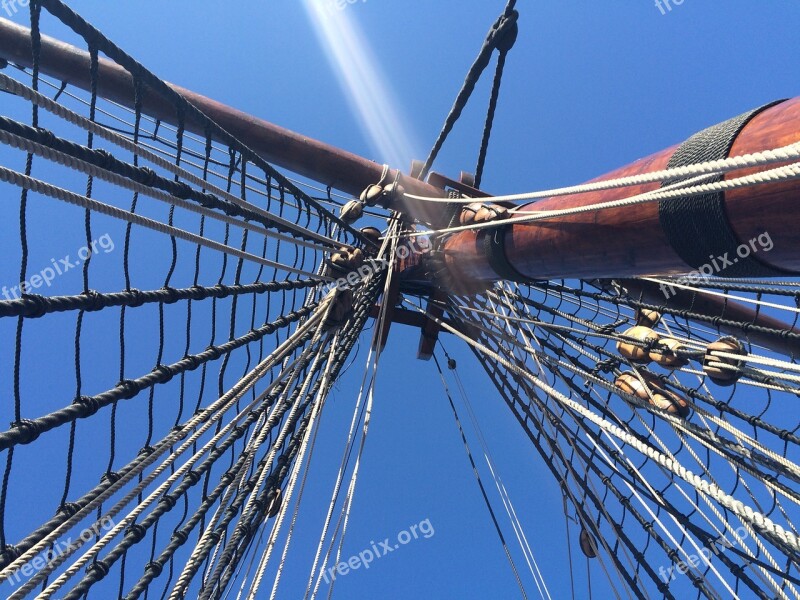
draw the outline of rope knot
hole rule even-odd
[[[133,308],[140,307],[144,304],[145,298],[141,291],[135,288],[131,288],[128,292],[130,296],[130,301],[128,306]]]
[[[12,428],[19,430],[21,434],[20,444],[27,444],[36,440],[41,434],[41,428],[39,424],[31,420],[26,419],[22,419],[16,423],[12,423]]]
[[[172,380],[174,376],[174,374],[168,365],[159,364],[154,370],[154,371],[158,376],[160,383],[166,383]]]
[[[25,309],[25,315],[29,318],[40,318],[46,314],[49,302],[48,299],[41,295],[33,294],[23,294],[22,299]]]
[[[21,552],[15,545],[7,544],[0,553],[0,564],[8,564],[16,559],[21,556]]]
[[[138,543],[143,540],[147,532],[146,528],[139,524],[132,524],[126,531],[125,535],[131,539],[134,543]]]
[[[87,290],[81,294],[88,300],[88,304],[86,305],[84,310],[88,312],[96,312],[101,310],[106,307],[106,303],[101,295],[95,290]]]
[[[86,570],[86,573],[92,575],[96,573],[97,575],[97,579],[102,579],[106,577],[110,570],[108,566],[104,561],[93,562]]]
[[[107,482],[112,485],[121,479],[121,475],[114,471],[108,471],[102,476],[101,480]]]
[[[75,503],[64,503],[58,508],[57,514],[61,514],[68,518],[74,516],[81,508],[79,504]]]
[[[177,504],[177,500],[170,494],[166,494],[160,498],[159,503],[167,507],[168,511],[172,510]]]
[[[135,397],[139,392],[139,386],[132,380],[122,380],[116,386],[122,395],[121,394],[121,399],[127,400]]]
[[[503,53],[509,52],[513,47],[517,39],[519,30],[518,27],[518,21],[519,15],[518,11],[514,10],[509,14],[501,17],[491,35],[491,42],[493,46]]]
[[[145,568],[148,571],[152,574],[154,578],[159,577],[163,570],[163,565],[160,563],[155,561],[147,564]]]
[[[163,304],[173,304],[177,302],[180,298],[177,290],[174,287],[166,286],[161,289],[165,292],[165,296],[163,300]]]

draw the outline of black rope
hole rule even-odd
[[[309,315],[318,305],[314,303],[281,317],[274,322],[221,345],[211,346],[203,352],[188,356],[170,365],[160,365],[148,374],[137,379],[122,381],[114,388],[96,396],[84,396],[77,398],[73,404],[42,417],[32,420],[20,420],[13,424],[11,429],[0,433],[0,450],[35,441],[41,434],[75,420],[89,417],[116,400],[125,400],[132,399],[142,391],[158,384],[167,383],[182,372],[196,369],[207,362],[216,360],[233,351],[289,325]]]
[[[444,390],[452,412],[473,472],[479,487],[484,502],[488,510],[498,537],[506,555],[523,598],[527,598],[527,594],[515,564],[487,493],[476,465],[451,394],[446,384],[443,372],[435,352],[433,356],[437,370],[444,385]]]
[[[425,180],[440,151],[467,104],[483,72],[488,65],[495,49],[499,49],[503,55],[513,46],[518,30],[517,23],[519,15],[514,9],[517,0],[510,0],[503,13],[492,26],[475,61],[471,67],[453,105],[441,131],[421,171],[419,178]],[[491,124],[497,100],[497,92],[493,89],[493,102],[490,106],[490,114],[484,136],[481,153],[483,157],[479,165],[485,160],[485,150],[484,146],[488,147]],[[495,78],[495,87],[499,87],[504,59],[498,65],[498,73]]]

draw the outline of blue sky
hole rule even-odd
[[[509,58],[483,186],[493,193],[511,193],[580,182],[685,139],[693,132],[775,99],[796,95],[799,70],[795,62],[800,5],[790,0],[706,2],[687,0],[664,15],[650,0],[520,1],[520,37]],[[516,598],[519,594],[474,480],[433,364],[415,361],[418,332],[395,325],[380,368],[373,422],[344,555],[349,556],[428,518],[436,532],[337,582],[335,598]],[[259,2],[73,0],[69,4],[159,76],[291,129],[379,161],[384,160],[361,126],[298,0]],[[343,9],[359,26],[390,89],[417,158],[424,159],[489,27],[503,7],[500,2],[481,0],[404,1],[364,0]],[[445,336],[446,347],[458,360],[461,374],[554,599],[570,597],[564,520],[558,488],[469,353],[455,340]],[[435,168],[450,176],[474,168],[488,94],[488,72]],[[315,471],[338,463],[337,425],[345,420],[358,386],[357,370],[365,358],[362,351],[329,405],[331,427],[321,431],[320,447],[335,450],[315,453]],[[315,546],[315,508],[324,512],[329,487],[322,483],[309,493],[309,526],[294,541],[300,549]],[[304,586],[309,565],[298,560],[286,572],[280,598],[295,598],[292,590]],[[60,386],[57,374],[51,373],[35,385],[42,397]],[[579,560],[577,598],[585,598],[585,566]],[[9,260],[2,273],[14,272],[17,263]],[[508,522],[503,521],[507,540],[513,538]],[[527,590],[535,595],[534,583],[526,578]],[[600,581],[603,573],[595,570],[591,580]]]

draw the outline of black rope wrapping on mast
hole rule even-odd
[[[440,151],[467,104],[482,74],[488,65],[495,48],[501,52],[494,81],[491,100],[483,137],[478,164],[479,174],[476,174],[476,185],[479,185],[491,133],[492,124],[497,104],[506,55],[513,45],[517,37],[519,13],[515,10],[516,0],[509,0],[504,11],[491,28],[475,61],[471,67],[430,153],[421,171],[419,179],[424,180],[429,173]]]

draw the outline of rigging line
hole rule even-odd
[[[374,388],[377,380],[379,364],[383,349],[380,345],[387,323],[389,293],[395,277],[396,261],[392,260],[389,265],[384,285],[383,296],[384,300],[376,333],[378,346],[372,368],[372,378],[368,387],[363,429],[347,495],[343,507],[344,518],[336,560],[336,564],[339,564],[348,524],[363,454],[369,430],[374,401]],[[382,255],[397,256],[397,239],[392,242],[385,240],[382,246]],[[400,226],[399,215],[395,214],[389,227],[390,232],[396,231]],[[328,600],[331,598],[336,580],[334,578],[330,584],[328,596]]]
[[[579,426],[583,427],[586,430],[587,436],[588,434],[591,439],[594,435],[595,434],[588,429],[587,429],[582,425],[580,421],[576,421]],[[574,448],[574,444],[572,444],[573,446]],[[628,483],[627,480],[626,483]],[[662,502],[661,502],[662,504],[664,503]]]
[[[297,381],[303,380],[302,386],[294,388],[288,399],[283,395],[289,391],[287,387],[275,406],[281,413],[281,419],[289,412],[280,427],[280,431],[274,444],[268,444],[267,454],[259,462],[245,491],[250,493],[239,495],[221,523],[215,528],[215,534],[226,532],[234,517],[238,514],[238,520],[230,537],[226,537],[222,553],[218,557],[215,549],[214,558],[215,562],[209,562],[200,592],[200,598],[209,598],[213,593],[218,597],[224,593],[238,562],[240,548],[249,546],[252,539],[250,535],[254,522],[254,518],[262,515],[252,513],[254,498],[262,496],[262,488],[268,495],[270,488],[264,486],[266,478],[273,476],[273,466],[277,452],[284,447],[284,443],[287,438],[291,440],[290,446],[295,449],[304,434],[307,420],[304,420],[300,433],[295,430],[298,420],[310,403],[311,399],[306,400],[309,387],[318,374],[321,358],[324,352],[316,351],[309,369],[302,368],[303,375],[296,370]],[[272,426],[262,431],[251,445],[255,451],[247,456],[248,462],[255,457],[254,453],[263,447],[268,433],[272,440]],[[173,587],[172,597],[185,593],[187,579]],[[184,570],[188,578],[191,574],[199,560],[195,560],[195,565]],[[207,557],[207,545],[197,558]],[[316,337],[320,337],[323,332],[321,327]],[[260,505],[257,510],[262,511],[266,509]],[[326,336],[325,346],[331,337]],[[273,426],[277,427],[279,423],[276,419]],[[207,538],[213,543],[212,534]]]
[[[88,503],[83,503],[83,498],[77,502],[83,507],[69,519],[57,525],[48,535],[32,546],[0,572],[0,582],[8,579],[14,572],[29,562],[87,516],[97,507],[113,496],[166,451],[172,449],[166,462],[140,484],[148,485],[189,448],[209,429],[242,397],[264,376],[268,370],[288,353],[294,351],[299,340],[303,339],[309,330],[321,317],[321,313],[317,312],[285,342],[215,402],[195,415],[178,430],[172,432],[161,442],[154,446],[153,451],[141,460],[133,461],[119,472],[120,478]],[[173,449],[175,444],[186,437],[190,430],[200,427],[177,451]],[[140,490],[137,486],[130,498],[137,496]]]
[[[330,251],[330,246],[321,246],[305,240],[274,232],[243,219],[237,219],[151,187],[136,182],[109,170],[95,166],[90,163],[54,149],[10,133],[5,131],[0,131],[0,142],[7,144],[15,148],[24,150],[51,161],[105,181],[117,186],[213,219],[288,243],[305,247],[322,252]]]
[[[669,513],[671,518],[696,550],[702,555],[707,565],[731,592],[721,575],[710,562],[709,558],[703,554],[695,541],[673,514]],[[655,491],[651,485],[641,474],[635,467],[630,459],[625,455],[623,450],[612,440],[612,442],[617,450],[625,459],[637,475],[643,482],[654,497],[666,505],[663,496]],[[645,421],[640,414],[637,414],[638,419],[649,435],[650,439],[654,439],[668,457],[674,460],[677,460],[674,455],[667,446]],[[688,444],[684,443],[684,445],[691,455],[700,466],[704,473],[708,476],[712,483],[717,484],[707,467],[702,463]],[[709,520],[698,505],[687,496],[682,488],[678,483],[673,481],[672,485],[678,490],[707,521]],[[674,423],[670,423],[675,429],[676,436],[683,440],[681,432],[687,433],[702,444],[707,445],[704,441],[681,427],[681,426]],[[710,502],[705,496],[701,495],[705,502],[714,509]],[[663,528],[663,524],[659,521],[659,525]],[[658,467],[664,472],[663,467]],[[715,448],[710,447],[711,451]],[[714,434],[709,430],[712,435]]]
[[[516,537],[525,556],[535,581],[536,579],[535,569],[542,584],[546,596],[552,600],[543,576],[539,567],[507,490],[495,468],[492,454],[479,423],[457,369],[453,369],[453,374],[456,384],[470,420],[482,449],[489,469],[502,500],[507,514],[515,530]],[[442,343],[440,343],[447,358],[450,358]]]
[[[269,599],[274,600],[280,580],[294,529],[310,464],[311,455],[319,428],[318,420],[325,401],[325,395],[336,350],[338,337],[338,332],[329,351],[329,355],[324,373],[322,377],[322,383],[312,410],[310,420],[293,469],[285,495],[281,498],[282,506],[275,524],[269,537],[254,581],[248,595],[248,600],[256,600],[258,591],[270,559],[271,554],[281,529],[290,504],[292,500],[295,487],[299,473],[305,461],[306,452],[309,451],[309,463],[305,471],[301,488],[292,517],[291,523]]]
[[[340,349],[345,356],[351,350],[359,331],[360,331],[366,318],[366,304],[359,299],[359,304],[354,314],[355,324],[345,335],[343,345]],[[374,295],[375,284],[369,283],[364,298],[368,300]],[[344,357],[340,360],[337,354],[336,365],[337,373],[344,361]],[[318,380],[313,393],[315,394],[321,384],[321,380]],[[227,528],[232,518],[228,518],[224,526]],[[188,572],[186,582],[194,576]],[[226,552],[226,556],[222,558],[226,563],[229,556]],[[224,583],[228,580],[227,574],[224,574]],[[310,398],[303,403],[307,405],[311,402]],[[297,398],[297,391],[293,396]],[[189,566],[190,570],[192,567],[196,572],[196,568]],[[243,499],[238,502],[240,506]],[[184,589],[187,586],[182,584]]]
[[[571,458],[567,457],[557,440],[546,433],[543,428],[538,428],[539,437],[543,436],[552,450],[552,457],[546,454],[543,448],[525,424],[528,419],[535,419],[529,405],[524,408],[525,419],[522,418],[516,408],[516,403],[509,400],[508,396],[495,378],[502,378],[509,390],[512,389],[507,379],[497,371],[488,369],[485,365],[489,359],[479,352],[474,352],[484,367],[500,393],[516,416],[550,469],[557,478],[563,483],[570,475],[577,484],[582,480],[572,464]],[[618,539],[628,546],[630,540],[620,534],[619,526],[607,513],[593,491],[581,485],[582,500],[577,499],[569,486],[564,486],[561,491],[569,496],[579,515],[584,527],[594,532],[611,559],[617,574],[621,580],[626,580],[634,591],[641,589],[634,580],[624,577],[621,564],[605,540],[597,525],[586,514],[584,506],[587,498],[592,499],[596,507],[604,513]],[[544,414],[553,414],[546,421],[552,428],[559,429],[559,417],[536,396],[535,392],[526,387],[527,396],[535,401]],[[603,570],[616,597],[621,598],[601,555],[597,555]],[[562,475],[556,468],[553,457],[560,459],[565,471]],[[516,400],[523,406],[520,398],[516,395]],[[573,435],[565,439],[576,439]],[[625,590],[630,598],[630,590]],[[521,382],[517,381],[518,389]]]
[[[60,86],[53,83],[46,78],[40,76],[39,81],[51,88],[59,91],[64,95],[88,107],[90,103],[83,98],[62,88],[63,81]],[[156,119],[147,115],[141,114],[140,118],[148,123],[175,133],[179,130],[170,124]],[[134,124],[117,115],[104,110],[98,106],[97,111],[102,114],[133,129]],[[306,187],[315,191],[321,192],[326,190],[310,183],[286,176],[287,180],[299,186]],[[136,115],[135,111],[122,104],[106,98],[102,100],[130,115]],[[184,138],[199,144],[205,144],[205,140],[190,132],[184,132]],[[221,154],[227,154],[227,150],[215,142],[212,145],[213,150]],[[346,201],[352,199],[351,196],[335,192],[334,195]],[[142,134],[152,138],[152,133],[142,128]],[[23,73],[30,75],[27,69],[14,65]],[[159,136],[158,141],[167,142]],[[248,178],[258,181],[255,177],[248,176]],[[321,198],[312,198],[319,202]],[[57,102],[57,97],[52,100]]]
[[[696,176],[711,176],[742,169],[768,165],[800,159],[800,142],[778,148],[729,158],[710,161],[648,173],[585,184],[523,194],[494,196],[484,199],[493,202],[513,202],[527,200],[534,200],[644,185],[661,181]],[[475,198],[448,199],[420,196],[406,193],[405,197],[410,199],[429,202],[450,203],[475,203]]]
[[[675,200],[704,195],[713,192],[721,192],[790,180],[800,177],[800,163],[793,163],[789,165],[738,178],[712,183],[681,187],[692,182],[683,182],[664,187],[659,191],[648,192],[627,198],[560,210],[538,211],[530,211],[529,216],[515,217],[494,221],[421,232],[407,232],[403,234],[404,239],[427,235],[440,234],[495,228],[511,224],[532,222],[609,209],[620,208],[663,200]]]
[[[296,401],[291,408],[282,428],[273,445],[269,450],[266,457],[262,460],[265,466],[259,467],[260,473],[254,487],[241,511],[239,519],[239,524],[247,522],[252,519],[256,499],[259,495],[261,489],[271,470],[275,457],[287,438],[292,432],[296,416],[302,404],[302,400],[306,395],[311,384],[312,377],[316,374],[317,366],[322,357],[322,352],[316,352],[309,373],[303,383]],[[205,587],[200,596],[200,600],[208,600],[219,585],[223,570],[230,568],[230,564],[224,564],[220,561],[211,577],[211,585]],[[315,343],[322,337],[325,319],[323,319],[322,324],[315,335]],[[223,560],[230,555],[228,548],[232,548],[234,543],[231,539],[223,552]],[[266,438],[266,430],[259,438],[255,447],[260,448]],[[326,317],[333,305],[331,302],[326,311]],[[326,340],[325,345],[330,341],[330,334]],[[220,594],[225,590],[219,589]]]
[[[104,215],[122,220],[167,235],[239,258],[283,271],[315,278],[315,274],[279,263],[214,241],[189,232],[98,201],[49,184],[43,181],[26,176],[21,173],[0,166],[0,180],[51,198],[82,207]],[[332,281],[331,277],[320,277],[327,281]]]
[[[488,65],[495,49],[507,48],[509,50],[516,36],[518,14],[514,9],[517,0],[509,0],[503,12],[492,26],[479,52],[478,56],[470,68],[461,88],[429,155],[422,168],[418,178],[424,180],[427,176],[440,151],[467,104],[483,72]]]
[[[745,542],[727,522],[722,515],[710,502],[705,496],[700,496],[705,503],[732,534],[746,555],[755,560],[755,556]],[[748,525],[740,520],[750,535],[754,540],[760,552],[764,554],[771,565],[779,572],[780,568],[768,550],[758,538],[755,531]],[[756,570],[752,565],[748,565],[760,579],[769,585],[771,584],[783,598],[787,598],[785,594],[778,586],[767,569],[760,564]],[[686,440],[684,436],[680,431],[675,431],[676,435],[681,441],[696,462],[712,481],[717,482],[707,467]],[[754,494],[745,481],[739,476],[735,466],[727,462],[752,499],[757,502]],[[700,514],[711,524],[711,522],[695,503],[691,501],[680,486],[675,487],[697,508]],[[789,584],[789,588],[796,598],[800,598],[793,585]],[[720,533],[718,529],[714,526],[715,532]],[[773,496],[777,504],[777,499],[773,492]]]
[[[630,445],[645,457],[668,469],[702,493],[710,495],[719,503],[775,539],[779,541],[795,552],[800,552],[800,540],[792,533],[762,514],[726,493],[717,486],[706,481],[683,467],[678,461],[670,459],[657,450],[643,443],[639,439],[562,394],[544,382],[523,370],[519,374],[552,398],[581,415],[605,431],[609,432],[622,441]],[[477,348],[510,369],[518,370],[511,362],[465,335],[435,316],[425,312],[426,316],[472,346]]]
[[[536,401],[540,405],[540,409],[543,414],[550,413],[551,417],[547,419],[551,426],[553,426],[552,422],[550,422],[550,418],[559,418],[555,414],[550,408],[546,406],[544,402]],[[560,437],[568,442],[573,451],[577,451],[577,448],[575,444],[577,442],[577,438],[573,439],[567,436]],[[529,343],[527,338],[525,335],[524,330],[520,329],[519,332],[522,336],[524,341],[529,348]],[[553,430],[552,434],[557,443],[559,439],[558,432]],[[584,425],[580,422],[576,420],[576,424],[578,427],[586,429]],[[626,551],[626,558],[629,562],[633,562],[633,560]],[[593,491],[599,496],[592,483],[589,480],[587,483],[593,487]],[[585,461],[581,456],[581,461],[586,467],[588,470],[588,465],[586,465]],[[525,325],[531,335],[533,336],[533,332],[531,331],[529,326]],[[604,510],[606,518],[610,520],[610,515]],[[505,313],[505,309],[503,309],[502,315],[507,318],[508,315]],[[504,293],[507,293],[506,285],[502,287]],[[507,325],[510,331],[512,329],[508,321],[506,321]],[[558,377],[564,379],[563,375],[560,373],[558,373]],[[556,374],[554,371],[554,378]],[[638,572],[637,577],[638,579]],[[541,364],[540,367],[541,370]]]
[[[492,521],[523,597],[527,599],[527,594],[512,556],[503,534],[501,528],[491,504],[476,465],[448,386],[444,377],[438,358],[434,352],[433,357],[454,417],[461,439],[466,451],[474,475],[479,486],[482,497],[491,517]],[[546,598],[537,576],[529,562],[529,567],[541,597]]]
[[[626,479],[622,478],[623,483],[627,486],[642,506],[665,533],[677,549],[685,554],[688,560],[688,554],[658,516],[644,500],[635,488],[628,483]],[[670,517],[700,555],[706,564],[715,574],[727,590],[737,600],[739,598],[719,572],[713,566],[710,560],[700,549],[696,542],[670,511]],[[658,493],[624,453],[623,449],[606,432],[606,436],[620,455],[624,457],[629,466],[638,476],[656,498],[666,505],[662,495]],[[595,445],[600,455],[609,465],[613,471],[618,472],[618,469],[606,452],[590,437],[590,441]],[[717,593],[712,587],[708,590]],[[688,565],[694,567],[691,560]],[[699,577],[705,577],[701,573]]]
[[[723,421],[717,421],[717,419],[699,407],[694,408],[702,414],[708,415],[710,419],[717,423],[722,427],[727,430],[733,429],[737,438],[742,438],[746,439],[759,450],[786,468],[785,474],[791,475],[796,472],[797,467],[783,457],[763,447],[757,441],[752,440],[733,426]],[[717,445],[715,442],[719,443],[720,439],[715,433],[709,430],[708,434],[704,434],[703,439],[698,439],[702,444],[717,452]],[[666,415],[666,420],[675,426],[695,437],[695,435],[686,429],[686,425],[671,415]],[[558,364],[568,369],[585,378],[590,379],[589,374],[569,366],[559,360]],[[618,393],[615,387],[600,379],[593,379],[594,381],[613,393]],[[515,342],[529,352],[538,352],[527,344],[523,347],[519,342]],[[706,441],[705,438],[709,436],[714,439]],[[726,446],[730,449],[730,442],[726,442]],[[654,433],[650,431],[651,437],[655,437]],[[772,487],[772,483],[765,483],[770,487]],[[767,465],[772,469],[775,465]],[[757,477],[759,476],[754,473],[750,473]],[[662,445],[666,452],[666,446]],[[785,495],[786,491],[780,491]],[[752,459],[754,456],[749,455]],[[637,415],[641,419],[641,416]]]
[[[339,470],[337,475],[320,537],[304,595],[303,600],[307,600],[311,592],[311,598],[315,597],[319,589],[324,572],[341,519],[337,523],[335,532],[324,558],[315,583],[315,576],[336,505],[356,440],[356,429],[363,417],[365,406],[361,407],[365,389],[372,369],[373,357],[376,353],[374,345],[370,345],[364,371],[356,401],[352,418],[349,429]],[[381,324],[376,329],[376,335],[382,335],[382,325],[387,309],[384,302],[379,318]],[[388,241],[384,240],[378,257],[384,256],[388,249]]]
[[[585,486],[581,486],[582,500],[578,499],[568,486],[562,489],[570,498],[579,513],[584,528],[593,531],[608,554],[611,558],[614,569],[621,581],[628,580],[629,586],[641,596],[641,586],[636,586],[634,580],[624,576],[621,563],[606,542],[599,528],[585,513],[584,504],[587,498],[591,498],[597,507],[602,510],[618,539],[627,545],[630,540],[620,535],[619,526],[607,513],[593,491],[588,490]],[[560,481],[564,481],[570,475],[577,484],[582,480],[559,444],[559,439],[553,438],[539,428],[539,435],[544,436],[551,449],[553,456],[560,459],[565,470],[564,474],[559,473],[552,462],[553,458],[546,454],[540,444],[532,436],[532,441],[550,469]],[[479,352],[475,352],[478,359],[490,375],[500,393],[506,400],[509,406],[515,411],[513,404],[508,399],[505,393],[494,378],[493,372],[485,366],[485,361],[489,359]],[[601,554],[597,555],[604,573],[617,599],[621,597],[606,565]],[[548,422],[552,427],[556,427],[552,419],[548,418]],[[515,412],[518,419],[525,429],[524,423],[519,415]],[[631,592],[626,585],[626,593],[630,598]],[[537,405],[543,410],[543,403],[537,401]],[[527,429],[529,438],[532,434]],[[526,417],[531,417],[527,412]],[[506,379],[506,385],[510,387]]]
[[[321,425],[321,418],[317,424],[309,451],[309,455],[308,464],[305,470],[293,516],[291,525],[274,581],[272,590],[270,596],[270,600],[275,600],[285,562],[300,506],[305,488],[307,477],[310,471],[312,459],[317,437]],[[330,390],[330,382],[326,378],[330,376],[327,370],[324,376],[324,382],[320,394],[326,394],[321,400],[322,403],[327,402],[327,395]],[[253,593],[251,600],[256,600],[255,596],[256,588]],[[329,359],[329,364],[333,361],[333,355]],[[333,354],[333,347],[331,351]],[[320,406],[320,412],[322,407]]]
[[[318,545],[303,600],[307,600],[314,582],[314,578],[330,524],[334,508],[337,501],[349,461],[350,453],[355,440],[355,433],[357,425],[361,420],[361,405],[373,355],[373,349],[370,348],[359,392],[357,397],[340,467],[335,482],[334,487]],[[316,594],[324,569],[323,565],[313,593]]]
[[[769,302],[737,295],[713,291],[703,287],[687,285],[676,282],[678,281],[665,280],[653,277],[641,277],[642,280],[660,284],[671,287],[675,287],[707,295],[714,296],[777,309],[784,310],[800,314],[800,308],[792,307],[786,305]]]
[[[126,527],[134,521],[179,479],[185,475],[203,455],[216,446],[218,442],[230,433],[245,412],[242,412],[191,457],[176,471],[144,500],[139,503],[127,516],[118,523],[99,540],[42,593],[41,598],[48,598],[67,583],[88,561],[93,559]],[[12,597],[16,600],[35,587],[38,582],[64,562],[83,545],[84,540],[80,538],[68,549],[52,560]],[[124,507],[141,494],[151,482],[157,479],[173,461],[172,455],[169,459],[118,502],[103,518],[112,519],[120,513]],[[247,408],[258,406],[272,389],[281,381],[280,376],[255,400]],[[202,433],[199,431],[184,443],[180,449],[180,454],[193,445]],[[302,359],[301,355],[293,364],[298,364]],[[248,390],[242,390],[240,397]],[[308,350],[314,346],[310,344]]]
[[[342,244],[336,240],[330,239],[266,211],[218,187],[206,180],[188,171],[177,164],[162,158],[144,148],[142,143],[137,143],[77,114],[58,103],[0,72],[0,89],[5,89],[28,100],[58,117],[112,143],[125,150],[141,157],[155,165],[198,186],[211,192],[229,202],[252,211],[277,224],[328,245],[338,247]],[[218,175],[226,180],[227,176]]]

